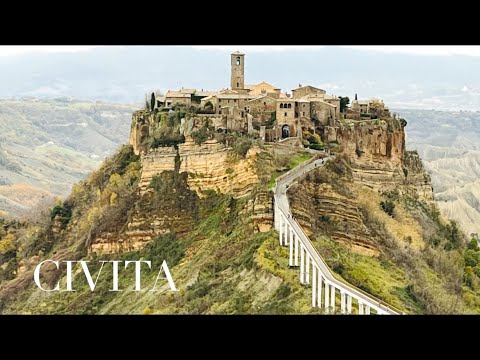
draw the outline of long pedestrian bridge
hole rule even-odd
[[[311,300],[313,307],[324,308],[324,312],[330,314],[401,314],[401,312],[386,304],[363,291],[349,284],[335,275],[329,268],[295,219],[292,217],[287,196],[287,191],[290,185],[309,172],[316,168],[324,166],[332,157],[327,157],[323,159],[311,159],[277,178],[274,191],[274,225],[279,234],[279,245],[289,247],[289,267],[295,269],[299,269],[299,282],[306,286],[311,286],[312,295]]]

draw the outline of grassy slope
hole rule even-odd
[[[157,238],[154,243],[142,250],[121,255],[121,259],[152,259],[154,272],[145,271],[142,278],[149,290],[155,279],[162,260],[166,259],[179,292],[162,291],[161,293],[124,291],[119,293],[110,292],[112,274],[110,265],[106,265],[99,278],[96,291],[91,293],[84,275],[77,270],[73,282],[76,293],[46,293],[39,290],[32,284],[18,293],[17,299],[4,307],[3,313],[135,313],[187,313],[191,314],[210,313],[224,314],[247,313],[313,313],[319,311],[311,308],[309,290],[300,286],[297,273],[288,269],[287,249],[279,247],[275,231],[264,233],[254,233],[247,204],[252,195],[236,200],[229,196],[210,192],[206,198],[197,199],[198,218],[191,232],[181,237],[167,235]],[[28,246],[18,246],[17,255],[19,259],[39,248],[47,249],[45,258],[56,257],[60,254],[70,253],[67,258],[92,260],[91,271],[95,279],[98,271],[98,257],[86,254],[83,245],[89,229],[105,225],[111,212],[122,204],[111,204],[112,192],[122,195],[131,208],[138,169],[138,163],[124,147],[114,158],[108,159],[100,170],[92,174],[86,182],[76,187],[67,203],[73,205],[73,214],[67,229],[49,249],[47,236],[21,240],[33,243]],[[303,154],[292,156],[274,156],[264,152],[260,157],[258,167],[265,177],[281,173],[310,157]],[[120,271],[120,289],[132,289],[134,285],[133,268]],[[168,290],[164,281],[162,290]],[[65,278],[61,278],[60,283],[65,284]],[[102,255],[101,260],[109,258]]]
[[[463,276],[463,256],[466,244],[462,243],[450,250],[452,243],[447,230],[447,225],[440,220],[435,209],[418,200],[400,196],[395,201],[394,216],[388,216],[378,204],[386,198],[375,191],[335,174],[329,168],[316,171],[323,176],[313,177],[309,180],[330,183],[345,194],[350,194],[349,198],[357,202],[366,226],[380,249],[380,257],[373,257],[352,252],[348,247],[331,240],[330,231],[342,228],[346,224],[338,224],[316,212],[320,222],[312,237],[317,248],[328,264],[339,276],[363,290],[387,302],[408,313],[480,313],[477,289],[473,290],[464,285]],[[329,223],[322,226],[322,221]]]

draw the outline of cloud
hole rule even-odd
[[[261,45],[222,45],[220,46],[192,46],[192,48],[199,50],[235,51],[254,52],[274,52],[297,51],[317,51],[323,48],[334,47],[340,47],[372,52],[395,53],[399,53],[415,55],[425,55],[446,56],[455,55],[480,56],[480,46],[426,46],[422,45],[390,46],[372,46],[368,45],[356,46],[297,46]]]
[[[232,51],[255,52],[276,52],[305,50],[310,51],[317,51],[325,46],[307,46],[287,45],[283,46],[273,45],[220,45],[217,46],[193,46],[191,47],[197,50],[207,50],[228,51]]]
[[[99,46],[0,46],[0,56],[9,56],[35,52],[46,53],[71,53],[83,51],[88,51]]]
[[[408,45],[404,46],[342,46],[349,48],[366,51],[372,51],[388,53],[400,53],[418,55],[425,55],[446,56],[457,55],[476,56],[480,56],[480,46],[427,46],[417,45],[419,46],[411,45],[413,46]]]

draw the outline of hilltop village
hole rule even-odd
[[[243,135],[248,134],[268,143],[282,143],[295,146],[304,146],[319,150],[323,144],[332,141],[330,128],[333,128],[347,118],[349,122],[356,121],[387,118],[391,116],[389,110],[380,99],[357,100],[357,94],[350,105],[350,98],[327,94],[325,90],[313,86],[300,84],[289,93],[267,82],[251,85],[245,84],[245,54],[237,52],[230,55],[231,68],[230,81],[230,88],[217,91],[211,91],[183,88],[179,90],[169,90],[164,94],[153,92],[146,95],[145,109],[138,111],[134,114],[135,127],[132,132],[130,141],[138,154],[142,143],[152,132],[152,121],[148,119],[153,113],[159,121],[179,109],[182,116],[181,134],[187,137],[204,126],[217,133],[228,133],[233,132]]]

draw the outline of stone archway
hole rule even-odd
[[[282,139],[290,137],[290,129],[289,125],[283,125],[282,128]]]

